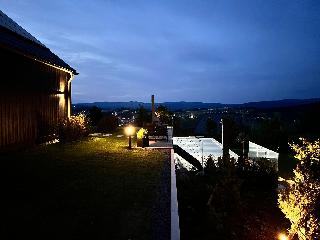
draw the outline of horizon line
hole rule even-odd
[[[238,105],[251,103],[266,102],[276,102],[280,101],[297,100],[319,100],[320,102],[320,97],[315,97],[311,98],[288,98],[272,100],[261,100],[251,101],[239,103],[231,103],[213,102],[193,101],[187,101],[183,100],[177,101],[169,101],[159,102],[155,102],[155,104],[168,103],[183,103],[181,102],[188,103],[194,103],[213,104],[232,105]],[[146,102],[134,100],[130,100],[128,101],[104,101],[84,102],[80,102],[72,103],[73,105],[78,104],[85,104],[104,103],[128,103],[130,102],[147,104],[151,104],[151,100],[150,102]]]

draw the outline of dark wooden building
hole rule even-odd
[[[56,130],[57,123],[62,119],[69,117],[71,112],[71,81],[77,72],[52,52],[45,46],[1,11],[0,12],[0,60],[1,58],[0,76],[0,150],[12,147],[19,146],[31,145],[37,142],[43,142],[53,138]]]

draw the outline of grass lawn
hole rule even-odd
[[[161,176],[161,170],[165,161],[168,157],[165,153],[154,150],[137,149],[127,150],[127,139],[112,137],[100,138],[90,137],[82,141],[68,144],[54,144],[19,153],[0,155],[1,165],[1,197],[2,203],[0,207],[1,212],[0,239],[33,239],[37,238],[46,239],[150,239],[153,219],[152,212],[153,202],[157,196],[157,189]]]

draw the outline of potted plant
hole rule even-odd
[[[149,145],[149,140],[148,136],[147,132],[148,133],[146,129],[142,128],[137,132],[137,147],[148,147]]]

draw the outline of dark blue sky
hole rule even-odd
[[[198,101],[232,103],[289,98],[305,98],[320,97],[320,0],[269,0],[233,1],[219,0],[201,1],[147,0],[143,1],[129,0],[49,0],[0,0],[0,9],[72,66],[80,73],[73,81],[73,102],[111,101],[149,101],[152,93],[156,94],[156,101]]]

